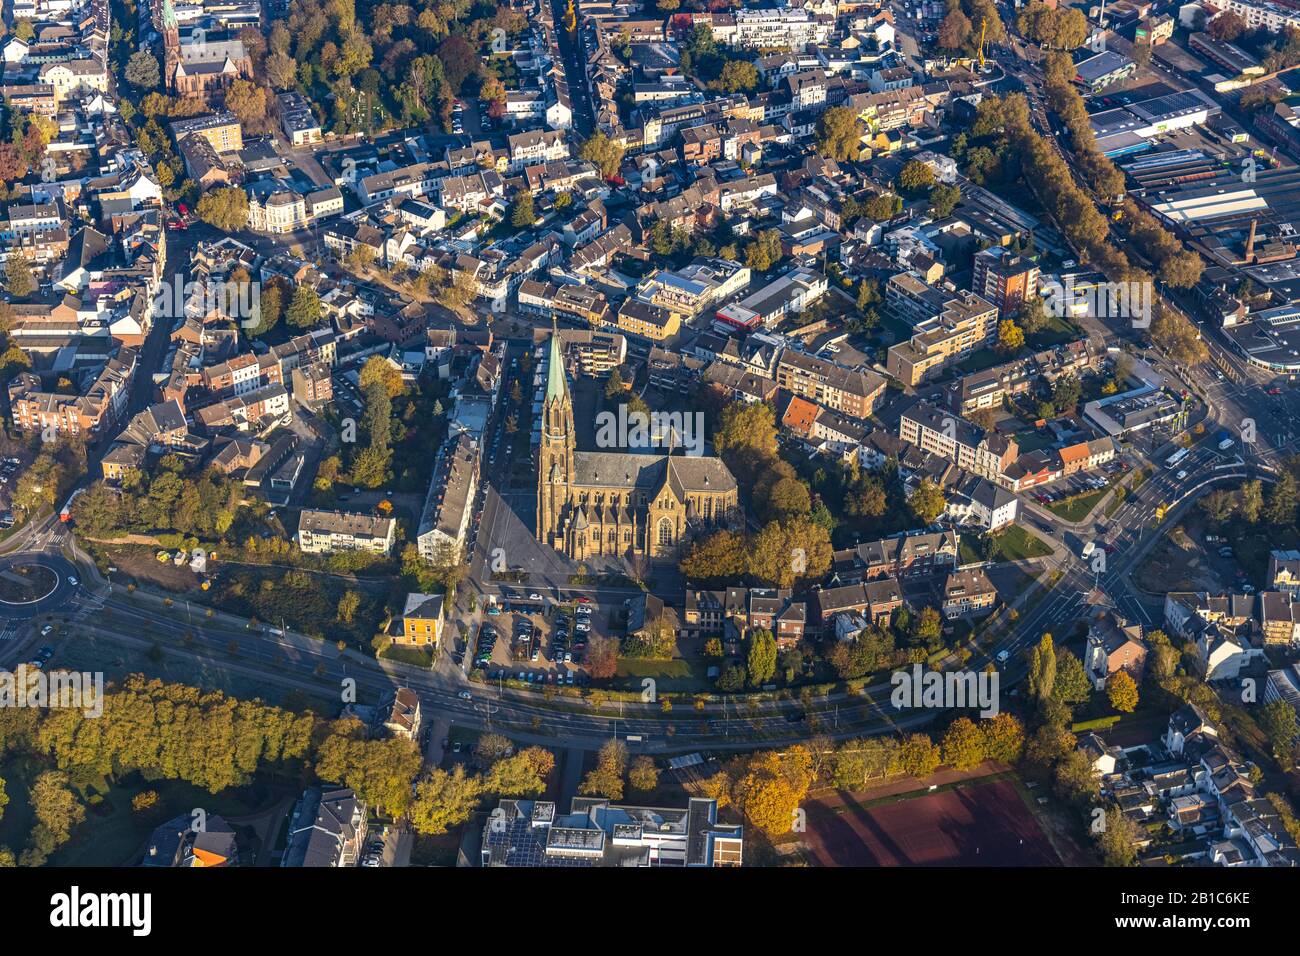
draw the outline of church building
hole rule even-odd
[[[550,339],[546,390],[542,413],[538,471],[537,538],[577,561],[599,556],[670,561],[688,528],[718,524],[738,504],[738,484],[721,458],[609,451],[592,452],[576,450],[572,400],[567,384],[560,338],[556,333]]]

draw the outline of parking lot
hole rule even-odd
[[[483,671],[488,680],[514,680],[539,686],[583,686],[590,680],[584,666],[589,640],[593,633],[608,630],[608,613],[584,597],[569,604],[546,604],[529,600],[506,602],[507,608],[494,614],[490,610],[473,641],[472,656],[465,664]]]
[[[1046,486],[1030,489],[1027,493],[1041,504],[1046,505],[1080,495],[1104,490],[1130,469],[1128,463],[1117,459],[1102,467],[1098,472],[1080,472]]]

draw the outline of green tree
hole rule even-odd
[[[766,629],[757,629],[750,634],[747,658],[747,669],[751,686],[758,687],[770,681],[775,674],[777,659],[777,651],[775,639],[771,631]]]
[[[908,194],[915,195],[926,191],[935,185],[935,177],[932,168],[924,162],[914,159],[907,162],[899,173],[899,189]]]
[[[1066,649],[1057,654],[1057,672],[1051,696],[1067,704],[1076,704],[1084,702],[1090,697],[1093,688],[1082,663],[1078,657]]]
[[[515,192],[512,200],[510,222],[516,228],[530,227],[536,219],[533,198],[530,192],[524,189],[520,189]]]
[[[1285,769],[1292,765],[1297,739],[1300,735],[1300,729],[1295,708],[1280,698],[1263,706],[1260,711],[1259,724],[1269,739],[1274,757]]]
[[[293,328],[304,329],[315,327],[319,322],[321,317],[321,304],[319,296],[312,286],[305,284],[300,284],[295,289],[286,314],[286,320]]]
[[[124,74],[127,82],[138,89],[147,90],[155,89],[160,83],[160,69],[157,57],[143,49],[132,54],[127,63]]]
[[[624,150],[622,146],[612,140],[604,133],[598,132],[594,134],[579,147],[578,154],[580,159],[593,163],[607,179],[617,175],[621,166]]]
[[[248,197],[242,189],[237,187],[225,187],[211,190],[201,197],[196,207],[196,214],[203,221],[223,232],[236,232],[247,227],[249,218]]]
[[[935,218],[940,219],[950,216],[962,197],[960,188],[954,185],[940,184],[935,185],[930,191],[929,200],[932,212]]]
[[[4,271],[6,291],[14,298],[19,299],[24,298],[32,294],[37,286],[30,266],[26,258],[20,254],[16,253],[11,255],[6,259]]]
[[[1031,654],[1029,681],[1029,694],[1036,699],[1043,700],[1052,696],[1056,678],[1057,663],[1055,646],[1051,634],[1044,633],[1038,644],[1034,648]]]
[[[926,478],[919,483],[908,500],[909,506],[919,521],[926,526],[933,523],[946,508],[946,500],[939,485],[931,479]]]
[[[1136,864],[1137,858],[1136,842],[1140,834],[1138,825],[1123,813],[1119,806],[1113,806],[1105,812],[1104,824],[1095,835],[1106,866],[1117,867],[1130,867]]]

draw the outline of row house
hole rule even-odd
[[[958,539],[956,531],[950,530],[914,533],[859,544],[852,548],[833,552],[834,579],[842,582],[867,581],[890,577],[920,577],[949,572],[956,569],[958,557]]]
[[[925,451],[952,462],[962,469],[1001,484],[1008,484],[1007,469],[1018,457],[1018,445],[1014,439],[994,431],[986,432],[963,419],[921,400],[901,414],[898,436]]]
[[[260,356],[250,353],[244,353],[202,370],[201,383],[215,397],[223,399],[232,395],[244,395],[270,384],[283,384],[281,366],[272,353]]]
[[[869,369],[850,369],[818,357],[787,349],[782,352],[776,371],[776,381],[778,386],[852,418],[865,419],[869,417],[886,388],[886,379]]]
[[[849,615],[862,618],[872,625],[885,625],[904,604],[903,592],[898,580],[891,576],[821,588],[812,592],[813,624],[825,636],[839,615]]]
[[[300,513],[297,537],[301,552],[308,554],[327,554],[342,551],[361,550],[379,554],[389,554],[395,539],[396,520],[392,518],[366,514],[304,509]]]
[[[562,129],[548,131],[530,131],[511,135],[507,139],[509,167],[512,172],[518,173],[526,167],[537,164],[568,159],[570,154],[566,135]]]
[[[705,368],[702,378],[706,383],[718,389],[731,400],[737,400],[752,404],[772,401],[776,398],[778,387],[776,380],[769,377],[755,374],[741,367],[720,361],[714,361]]]
[[[942,612],[945,619],[950,620],[980,616],[991,612],[997,600],[996,589],[983,570],[978,568],[960,570],[949,574],[945,582],[942,600]]]
[[[420,198],[435,193],[446,176],[446,168],[431,163],[421,162],[385,172],[377,173],[361,178],[355,187],[359,200],[367,206],[396,197]]]
[[[439,202],[444,210],[458,212],[468,215],[480,211],[505,196],[505,184],[501,175],[494,170],[484,170],[461,176],[450,176],[440,182]]]
[[[803,637],[807,626],[805,602],[794,600],[791,589],[776,589],[733,587],[725,590],[700,590],[687,587],[682,619],[686,631],[697,636],[726,636],[729,643],[737,643],[748,633],[755,630],[768,630],[773,634],[780,648],[794,647]]]
[[[18,431],[53,437],[75,435],[93,438],[110,431],[121,422],[126,412],[130,389],[138,363],[138,353],[132,349],[122,349],[116,356],[107,362],[85,394],[71,395],[44,391],[38,376],[28,372],[20,373],[11,382],[8,389],[12,422]]]

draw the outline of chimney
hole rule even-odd
[[[1257,225],[1257,219],[1253,218],[1251,221],[1249,234],[1245,250],[1245,260],[1248,264],[1254,261],[1254,256],[1253,249],[1255,241]]]

